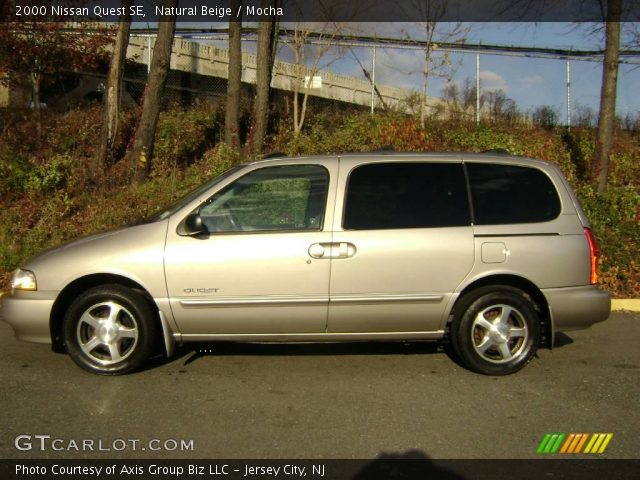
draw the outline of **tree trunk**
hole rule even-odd
[[[110,63],[105,94],[103,123],[100,141],[96,155],[92,159],[89,175],[94,182],[98,181],[102,175],[109,155],[113,147],[118,127],[121,96],[122,80],[128,44],[131,17],[129,8],[132,0],[121,0],[121,7],[125,9],[120,17],[117,35]]]
[[[301,65],[301,56],[300,48],[304,49],[304,42],[301,47],[298,43],[296,46],[295,55],[295,67],[296,73],[293,88],[293,118],[294,134],[297,135],[300,133],[301,129],[299,122],[299,111],[300,109],[299,104],[300,90],[302,83],[302,76],[304,65]]]
[[[423,70],[423,78],[421,94],[420,123],[423,128],[425,127],[426,121],[427,93],[427,88],[429,72],[429,51],[427,46],[427,50],[425,52],[425,62]]]
[[[615,110],[620,39],[621,0],[610,0],[607,4],[606,39],[605,52],[603,66],[603,75],[595,156],[593,164],[593,176],[597,181],[597,189],[598,193],[606,192],[609,169],[609,159],[613,138],[615,118]]]
[[[235,18],[229,22],[229,62],[228,73],[227,100],[225,120],[225,141],[233,150],[238,150],[240,145],[239,134],[239,118],[242,68],[241,35],[241,31],[242,27],[241,18]],[[242,3],[242,0],[233,0],[231,6],[233,12],[237,12]]]
[[[253,127],[251,135],[253,146],[253,151],[255,155],[260,155],[263,151],[268,119],[269,99],[273,65],[275,58],[275,50],[278,36],[277,21],[275,17],[271,17],[269,20],[261,21],[258,28],[257,61],[256,84],[256,94],[254,108],[254,114]],[[266,8],[270,6],[277,7],[279,0],[261,0],[261,7]]]
[[[423,24],[425,31],[425,40],[423,77],[421,96],[420,121],[422,127],[425,128],[427,113],[427,93],[428,81],[431,68],[431,55],[433,46],[432,42],[436,26],[435,22],[427,21]],[[425,13],[428,19],[429,13]],[[429,9],[429,5],[427,4],[426,8]]]
[[[147,178],[151,168],[155,133],[161,106],[163,94],[170,63],[176,19],[175,15],[161,16],[158,28],[158,34],[156,40],[143,102],[143,107],[139,125],[136,131],[130,158],[134,173],[134,181],[141,181]],[[163,0],[162,5],[167,8],[175,8],[178,0]]]
[[[34,70],[31,74],[32,94],[32,100],[36,123],[36,132],[37,140],[39,143],[42,137],[41,118],[41,108],[40,85],[40,73]]]

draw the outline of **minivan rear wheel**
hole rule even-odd
[[[533,303],[521,290],[506,286],[489,286],[473,291],[462,298],[455,311],[450,331],[451,342],[455,352],[464,365],[472,371],[489,375],[506,375],[514,373],[524,367],[535,355],[541,336],[540,320]]]
[[[69,307],[64,318],[64,338],[68,353],[76,364],[90,372],[105,375],[125,374],[139,368],[150,354],[153,348],[154,327],[151,308],[142,295],[135,291],[119,285],[107,285],[91,288],[78,297]]]

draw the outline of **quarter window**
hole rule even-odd
[[[355,230],[446,227],[470,225],[470,214],[465,180],[462,165],[458,163],[374,163],[356,167],[350,175],[347,189],[343,228]]]
[[[280,166],[263,168],[247,174],[213,196],[200,208],[199,212],[204,224],[210,232],[266,231],[301,230],[318,230],[322,228],[328,185],[328,172],[322,167],[315,165],[298,165],[296,166]]]
[[[559,215],[561,207],[557,192],[550,178],[540,170],[533,168],[519,166],[476,163],[466,163],[467,167],[473,204],[474,220],[475,225],[488,225],[543,222],[552,220]]]

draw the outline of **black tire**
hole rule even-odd
[[[155,329],[152,310],[148,302],[140,293],[120,285],[113,284],[91,288],[79,296],[66,311],[63,326],[64,341],[68,352],[75,363],[89,372],[104,375],[118,375],[128,373],[139,368],[150,355],[154,346]]]
[[[465,295],[455,307],[453,320],[451,324],[450,333],[451,344],[456,354],[465,367],[477,373],[496,376],[512,374],[524,367],[534,356],[540,341],[541,329],[540,320],[533,303],[521,290],[508,286],[499,285],[479,288]]]

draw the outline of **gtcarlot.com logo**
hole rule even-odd
[[[100,452],[141,451],[194,451],[194,440],[177,439],[152,439],[148,440],[132,439],[124,439],[122,438],[110,440],[96,439],[72,439],[56,438],[49,435],[32,435],[26,434],[18,435],[14,440],[14,446],[17,450],[24,451],[73,451],[82,452],[91,451]]]
[[[547,433],[540,443],[537,449],[537,454],[578,454],[582,453],[587,454],[600,454],[604,453],[613,436],[613,433],[572,433],[568,434],[560,433]]]

